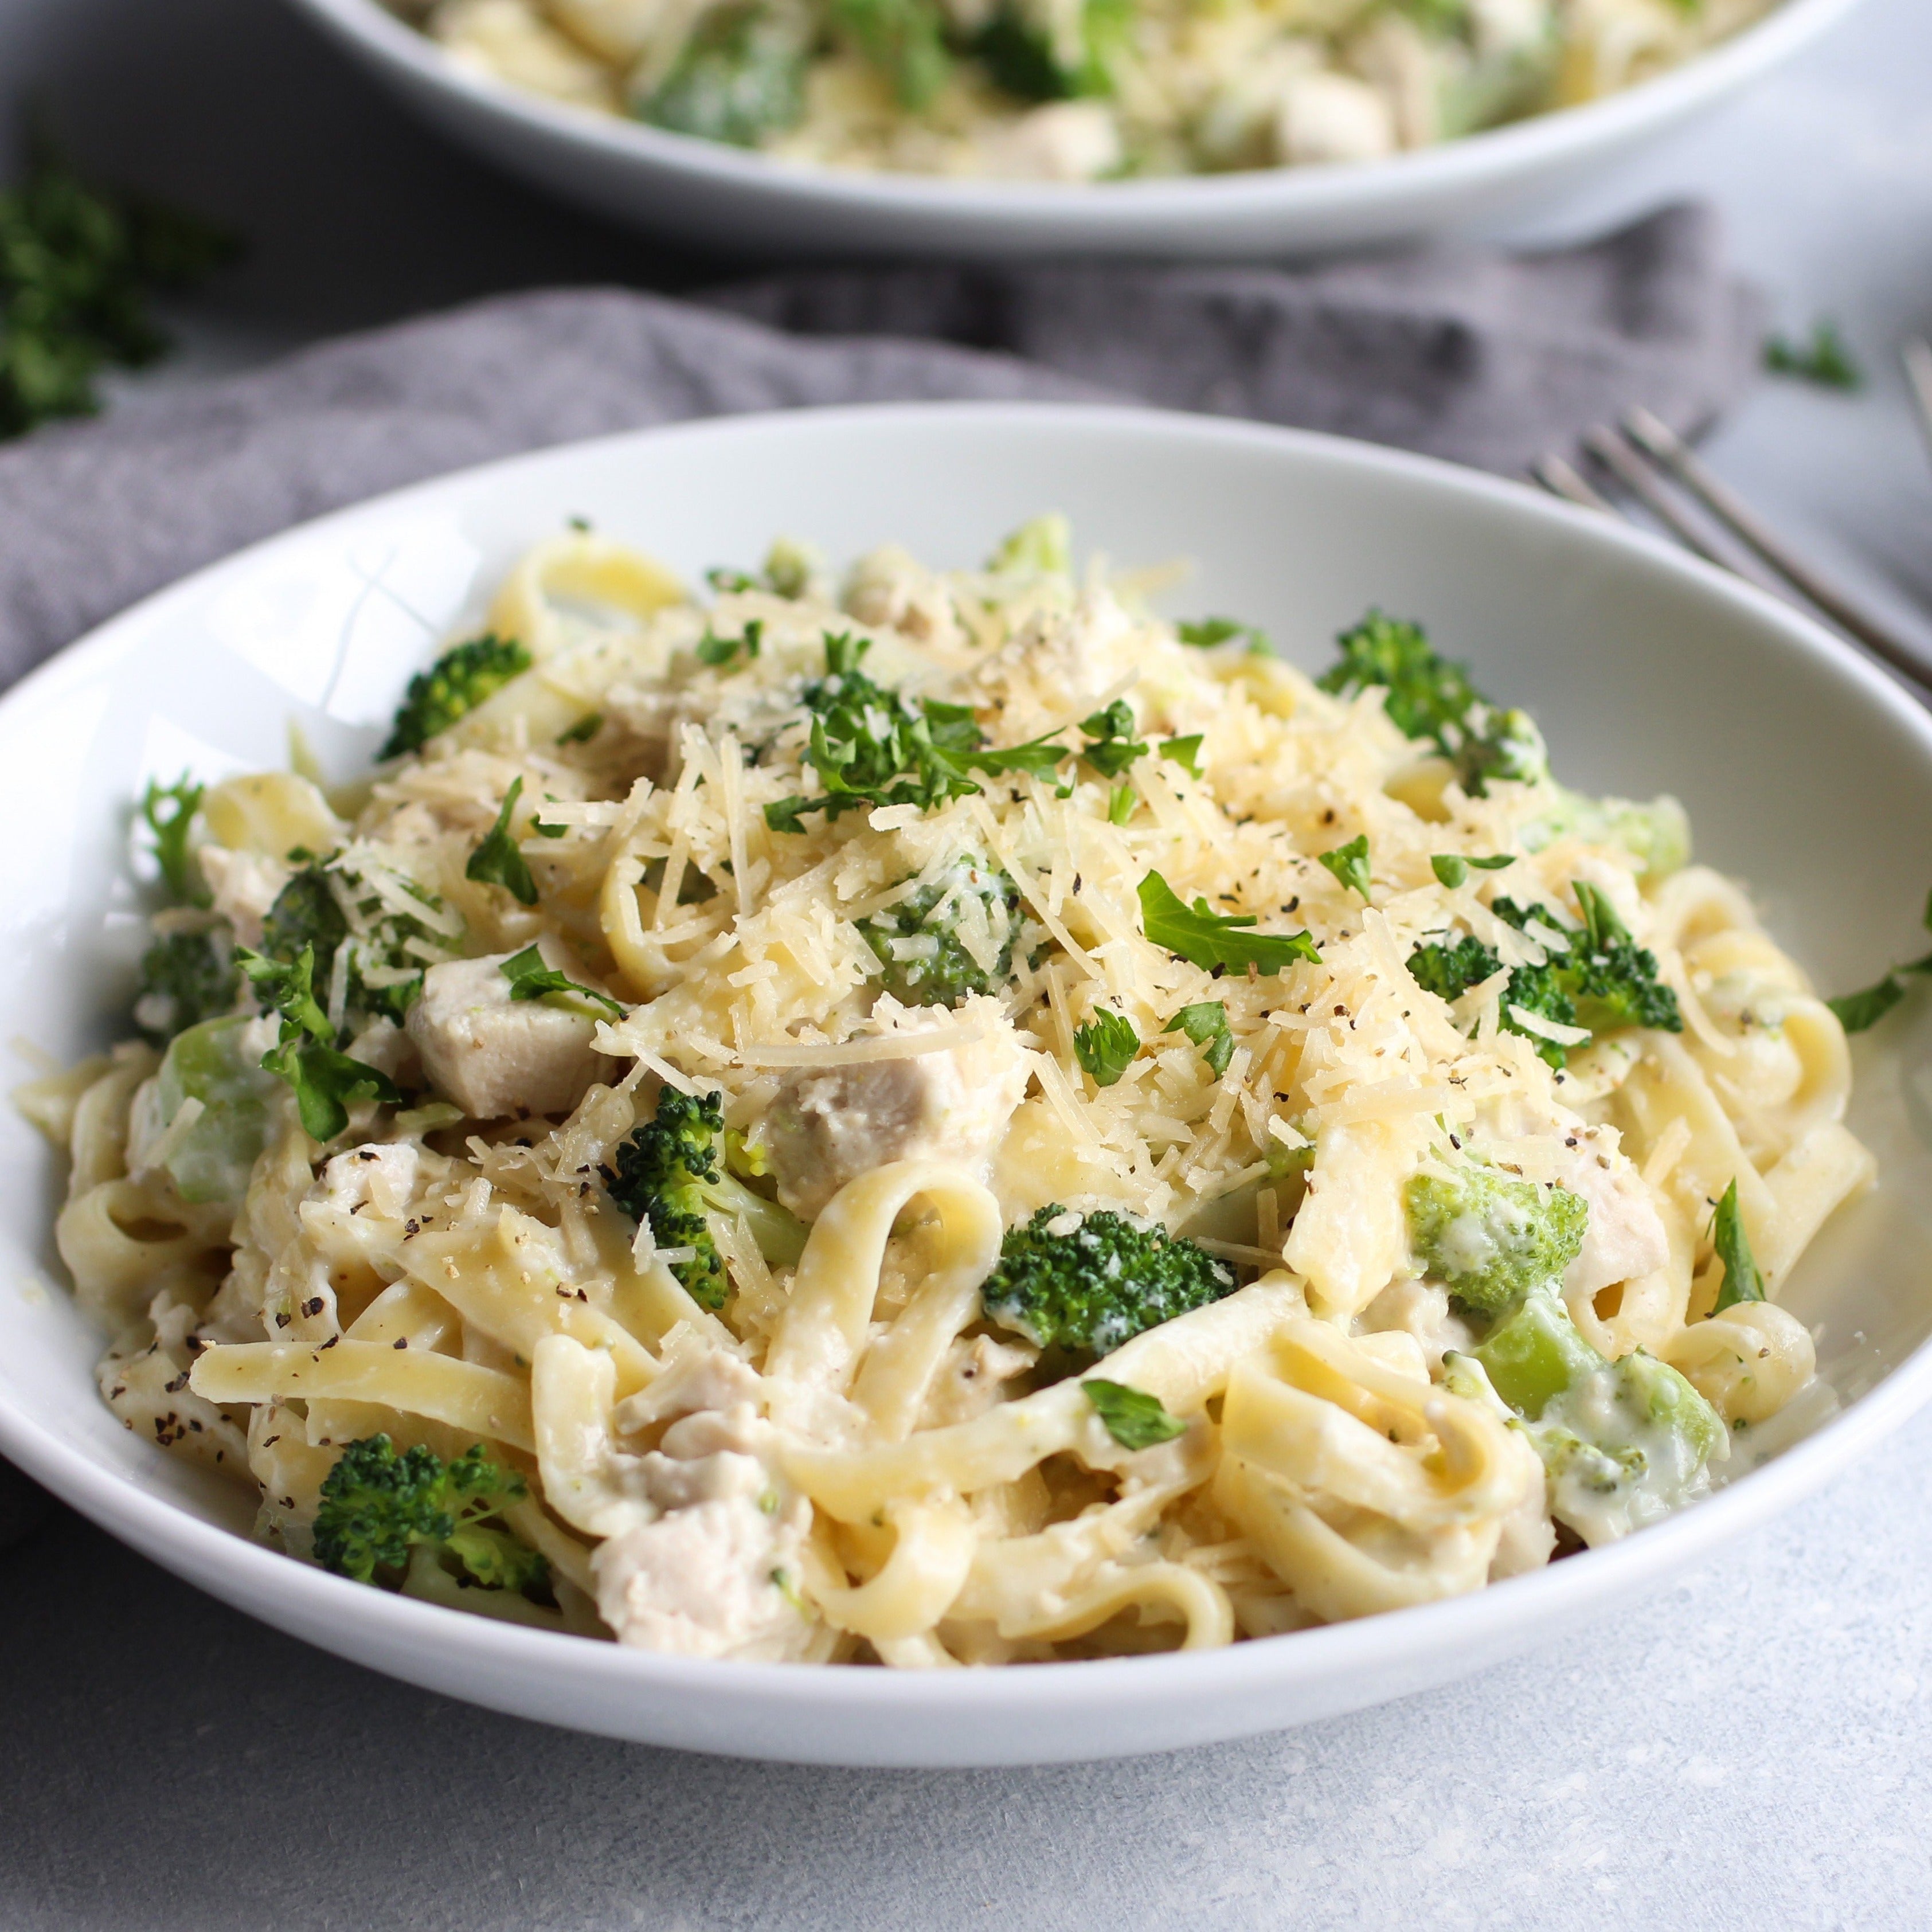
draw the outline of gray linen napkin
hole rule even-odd
[[[751,318],[806,335],[927,336],[1004,352],[1166,406],[1288,424],[1403,446],[1511,475],[1640,400],[1685,434],[1699,432],[1741,394],[1756,366],[1762,320],[1757,297],[1726,273],[1715,215],[1706,207],[1672,206],[1588,246],[1515,257],[1464,248],[1292,271],[1091,266],[1012,270],[938,268],[784,273],[700,297]]]
[[[1728,275],[1712,216],[1673,208],[1588,247],[1520,258],[1462,249],[1296,271],[1108,267],[800,272],[717,290],[694,303],[609,289],[513,295],[321,345],[256,373],[134,398],[100,422],[50,430],[0,450],[0,687],[135,598],[254,539],[370,494],[498,455],[648,424],[753,410],[917,398],[1142,400],[1362,435],[1510,472],[1620,408],[1641,400],[1683,430],[1698,430],[1741,394],[1755,362],[1754,300]]]

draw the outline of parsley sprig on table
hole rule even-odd
[[[32,141],[21,178],[0,194],[0,436],[16,436],[52,418],[92,413],[98,406],[95,380],[106,367],[146,367],[166,352],[169,340],[147,313],[151,294],[191,285],[240,253],[236,238],[184,213],[138,196],[103,191],[82,184],[44,136]]]
[[[860,668],[871,641],[847,633],[826,634],[826,675],[806,686],[801,700],[811,719],[810,740],[804,758],[824,790],[818,797],[792,796],[766,806],[766,821],[774,831],[800,832],[804,815],[819,812],[832,820],[849,810],[910,803],[925,809],[982,790],[972,773],[993,776],[1017,771],[1048,777],[1072,754],[1051,736],[1001,750],[989,749],[969,707],[923,698],[910,704],[895,689],[878,684]]]

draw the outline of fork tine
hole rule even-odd
[[[1576,469],[1560,455],[1549,452],[1531,466],[1531,476],[1549,493],[1582,507],[1612,514],[1617,514],[1614,506],[1593,488]]]
[[[1900,354],[1916,405],[1921,426],[1929,446],[1932,448],[1932,343],[1922,338],[1907,340]]]
[[[1932,679],[1932,666],[1862,610],[1833,584],[1798,556],[1730,487],[1717,477],[1669,427],[1647,410],[1638,407],[1625,416],[1624,428],[1631,442],[1661,465],[1726,527],[1816,607],[1902,674],[1921,685]]]
[[[1586,431],[1581,439],[1583,447],[1684,544],[1706,560],[1728,570],[1735,568],[1670,498],[1624,436],[1607,426],[1599,426]]]

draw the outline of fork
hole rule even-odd
[[[1804,559],[1657,416],[1641,406],[1628,411],[1617,426],[1594,426],[1580,439],[1587,457],[1681,544],[1703,560],[1822,615],[1924,692],[1932,692],[1932,662],[1866,610],[1817,567]],[[1532,478],[1550,493],[1600,513],[1618,514],[1617,506],[1564,458],[1552,452],[1530,466]],[[1906,370],[1928,442],[1932,444],[1932,344],[1915,342],[1904,353]],[[1744,548],[1743,556],[1720,547],[1690,514],[1681,496],[1690,497]],[[1766,572],[1750,567],[1751,556],[1768,567]]]

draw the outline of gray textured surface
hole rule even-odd
[[[869,1774],[730,1763],[584,1738],[491,1715],[374,1678],[256,1626],[160,1574],[70,1517],[0,1558],[0,1630],[10,1683],[0,1775],[0,1922],[11,1932],[940,1932],[1024,1926],[1031,1932],[1259,1932],[1495,1927],[1516,1932],[1922,1926],[1931,1892],[1932,1559],[1916,1476],[1932,1462],[1931,1418],[1911,1427],[1892,1454],[1610,1624],[1464,1685],[1282,1737],[1144,1760],[1009,1772]]]
[[[1024,1924],[1041,1932],[1269,1928],[1917,1928],[1932,1918],[1932,1418],[1816,1499],[1610,1626],[1466,1685],[1282,1738],[1108,1767],[934,1776],[808,1772],[685,1759],[540,1730],[397,1687],[278,1638],[168,1579],[65,1514],[0,1562],[0,1926],[25,1932],[362,1932],[605,1931],[946,1932]],[[689,280],[692,268],[560,214],[444,154],[256,0],[0,0],[0,73],[49,80],[87,148],[254,228],[262,247],[238,283],[186,316],[193,371],[238,366],[316,334],[500,288],[560,279]],[[1787,327],[1835,314],[1876,378],[1860,398],[1767,386],[1716,442],[1717,461],[1880,600],[1932,597],[1932,479],[1888,357],[1903,331],[1932,327],[1932,36],[1924,0],[1872,0],[1803,68],[1766,84],[1723,118],[1522,231],[1568,239],[1685,192],[1710,194]]]

